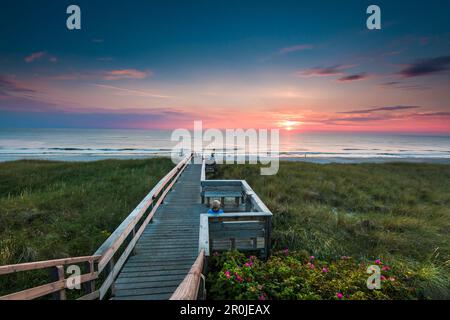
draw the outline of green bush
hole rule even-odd
[[[357,262],[350,257],[345,256],[333,261],[321,261],[303,251],[290,253],[287,249],[278,252],[271,256],[267,261],[263,261],[254,256],[247,257],[242,253],[238,252],[214,253],[209,262],[210,270],[208,277],[208,294],[210,298],[219,299],[315,299],[338,300],[378,300],[426,298],[419,284],[421,276],[421,270],[406,269],[403,264],[390,263],[381,259],[373,261]],[[370,275],[366,272],[369,265],[379,265],[381,272],[381,288],[371,290],[367,288],[367,280]]]

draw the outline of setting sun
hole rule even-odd
[[[301,122],[299,121],[285,120],[280,122],[279,121],[279,126],[284,129],[288,131],[290,131],[301,125]]]

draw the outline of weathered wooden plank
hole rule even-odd
[[[124,289],[117,291],[115,297],[118,298],[126,296],[145,295],[159,294],[166,293],[172,293],[177,288],[176,284],[175,286],[161,287],[140,288],[136,289]]]
[[[236,197],[240,197],[242,196],[242,192],[234,191],[205,191],[204,194],[205,198],[215,198],[228,197],[232,198]]]
[[[242,181],[244,180],[206,180],[201,182],[202,187],[217,186],[221,187],[224,186],[242,186]]]
[[[111,298],[114,300],[167,300],[171,295],[171,293],[163,293],[165,294],[160,294],[144,295],[124,296],[118,297],[120,298]]]
[[[211,238],[213,242],[219,239],[232,239],[230,238],[239,239],[244,239],[260,237],[265,237],[265,231],[263,230],[229,230],[225,231],[219,231],[213,232],[215,233],[210,232],[210,240]]]
[[[136,266],[157,265],[166,265],[187,264],[192,264],[192,258],[177,258],[173,259],[156,259],[152,260],[148,259],[142,260],[129,260],[126,264],[126,266]]]
[[[178,281],[179,284],[183,280],[186,275],[186,273],[180,273],[178,274],[171,274],[159,275],[153,276],[149,278],[140,277],[136,277],[118,278],[114,285],[118,286],[124,284],[150,283],[154,282],[165,281]]]
[[[139,266],[135,266],[131,267],[127,266],[123,268],[121,272],[124,274],[127,273],[134,273],[143,271],[147,271],[152,272],[150,271],[171,270],[180,270],[180,269],[184,270],[190,268],[192,265],[192,263],[184,263],[186,264],[170,265],[166,264],[162,265]]]
[[[186,275],[189,270],[189,266],[188,268],[183,268],[175,270],[168,270],[148,271],[133,272],[125,273],[121,273],[120,278],[141,278],[143,277],[150,278],[154,276],[169,275],[177,275],[182,274]]]
[[[237,221],[235,222],[211,223],[209,227],[210,234],[211,233],[222,231],[244,230],[254,231],[252,230],[264,230],[266,226],[266,222],[254,221]]]
[[[140,282],[124,283],[116,284],[116,290],[124,290],[143,289],[148,288],[169,287],[177,287],[183,279],[183,277],[179,277],[174,279],[169,280],[151,281]]]

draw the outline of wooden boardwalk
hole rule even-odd
[[[136,245],[134,255],[129,258],[116,280],[113,299],[141,300],[168,299],[186,276],[198,255],[200,214],[206,210],[205,206],[201,205],[200,190],[201,165],[191,163],[186,168],[165,199],[163,204],[158,208],[152,221],[146,228]]]
[[[79,300],[103,299],[128,300],[193,300],[206,296],[201,284],[207,258],[211,252],[233,249],[259,252],[262,257],[267,257],[270,252],[270,239],[272,214],[245,180],[207,180],[205,175],[206,169],[206,160],[202,159],[202,165],[193,163],[194,152],[184,158],[157,183],[96,251],[93,255],[0,266],[0,276],[26,271],[49,270],[52,282],[2,296],[0,300],[27,300],[52,295],[54,299],[63,300],[68,298],[66,290],[71,289],[66,273],[66,268],[78,266],[83,273],[78,277],[81,285]],[[221,199],[225,214],[205,214],[211,199]]]

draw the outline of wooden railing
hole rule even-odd
[[[92,256],[78,257],[10,265],[0,267],[0,276],[18,272],[36,270],[48,268],[53,268],[56,281],[47,284],[0,297],[0,300],[27,299],[33,299],[57,292],[56,299],[66,299],[65,289],[70,285],[65,277],[65,271],[64,266],[84,263],[88,265],[89,273],[80,275],[78,282],[85,283],[86,294],[78,299],[102,299],[108,295],[109,291],[113,290],[113,284],[128,257],[132,254],[134,247],[146,227],[153,217],[157,209],[192,158],[192,154],[186,157],[165,176],[156,185]],[[99,288],[95,290],[95,279],[103,280]],[[120,254],[116,262],[115,257]]]
[[[211,251],[235,250],[234,249],[244,251],[258,251],[262,257],[267,257],[270,252],[271,222],[272,214],[265,212],[237,212],[239,213],[209,214],[201,214],[200,236],[201,242],[199,243],[200,249],[203,249],[208,256]]]
[[[35,262],[12,265],[0,266],[0,275],[4,275],[19,272],[52,268],[55,278],[54,282],[17,292],[0,297],[0,300],[24,300],[33,299],[53,293],[58,293],[59,299],[66,299],[66,294],[65,289],[72,285],[70,278],[65,280],[65,273],[64,266],[71,265],[76,265],[82,263],[87,263],[88,265],[89,273],[79,275],[76,281],[77,284],[82,284],[93,281],[98,278],[98,272],[95,272],[94,263],[100,259],[100,256],[94,256],[86,256]]]
[[[211,199],[216,198],[220,198],[223,205],[226,198],[235,198],[235,205],[230,213],[225,207],[225,214],[201,214],[200,223],[200,250],[204,250],[206,257],[213,250],[225,250],[229,249],[250,250],[257,250],[261,252],[261,255],[266,257],[269,255],[271,246],[271,233],[272,213],[245,180],[207,180],[204,173],[201,178],[201,189],[202,203],[209,205]],[[204,162],[202,169],[204,171]]]
[[[204,281],[203,271],[205,263],[205,254],[204,250],[200,250],[199,254],[195,262],[191,268],[188,274],[182,282],[178,287],[169,300],[197,300],[200,289],[200,285],[203,278]],[[204,288],[202,290],[204,293]]]

